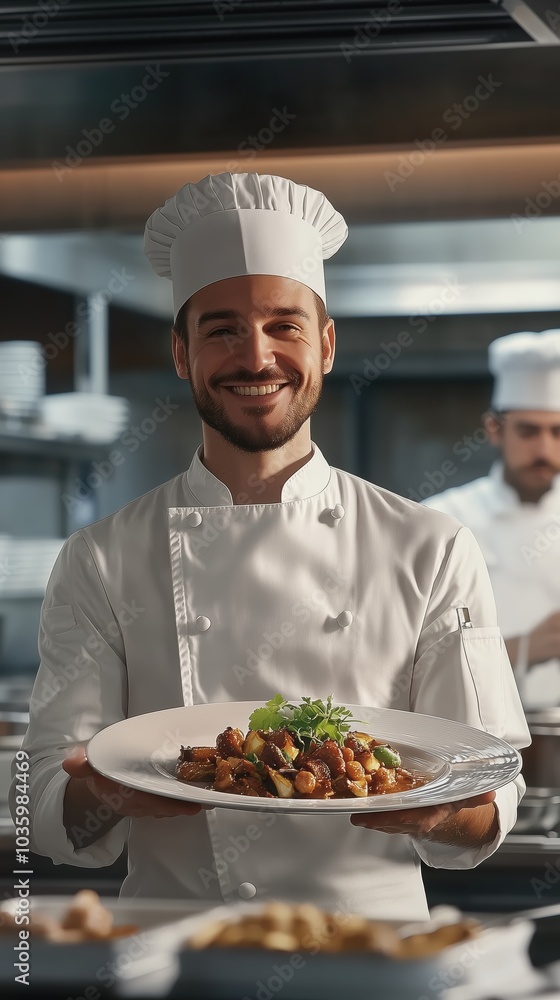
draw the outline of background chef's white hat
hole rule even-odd
[[[173,280],[174,317],[183,305],[197,290],[222,279],[247,274],[267,274],[293,278],[308,286],[326,303],[323,262],[337,251],[346,239],[348,232],[345,221],[321,192],[278,176],[252,173],[209,175],[196,183],[188,183],[149,218],[145,230],[144,249],[154,271]]]
[[[541,333],[521,332],[498,338],[489,345],[489,367],[495,378],[492,407],[497,412],[511,409],[560,410],[560,330],[549,330]]]

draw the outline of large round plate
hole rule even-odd
[[[267,810],[291,814],[379,812],[441,804],[475,796],[498,788],[513,780],[523,766],[520,754],[506,742],[487,733],[449,720],[408,712],[351,705],[347,706],[359,722],[355,728],[367,732],[399,749],[405,767],[429,776],[430,781],[421,787],[397,794],[392,793],[361,798],[319,800],[263,798],[236,795],[178,781],[172,776],[181,745],[213,746],[218,734],[228,726],[237,727],[247,732],[249,716],[263,702],[232,702],[176,708],[135,717],[119,722],[96,734],[88,743],[87,754],[91,765],[103,775],[127,787],[208,806],[260,812]]]

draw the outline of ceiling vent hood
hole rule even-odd
[[[337,0],[282,0],[215,0],[211,2],[154,2],[150,0],[74,0],[69,4],[60,2],[51,4],[5,3],[0,14],[0,65],[124,62],[156,59],[175,60],[226,60],[281,55],[339,55],[348,61],[365,50],[374,53],[452,48],[500,46],[558,42],[558,35],[545,10],[536,9],[539,0],[505,0],[503,5],[487,0],[392,0],[376,7],[371,1],[340,4]]]

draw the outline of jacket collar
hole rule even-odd
[[[515,489],[504,481],[504,468],[502,462],[496,460],[491,467],[488,478],[492,489],[491,498],[495,511],[504,512],[525,509],[539,510],[543,511],[551,507],[557,509],[560,503],[560,475],[555,477],[551,488],[541,499],[537,504],[522,503]]]
[[[310,460],[290,477],[283,486],[281,496],[281,503],[297,500],[307,499],[323,491],[328,484],[330,477],[330,467],[318,447],[312,442],[313,454]],[[200,456],[202,449],[201,444],[195,453],[186,475],[189,488],[201,506],[233,506],[233,500],[229,489],[203,465]]]

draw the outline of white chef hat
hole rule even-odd
[[[541,333],[521,332],[498,338],[489,345],[489,367],[495,378],[492,406],[493,410],[527,409],[560,411],[560,330],[549,330]]]
[[[247,274],[267,274],[293,278],[308,286],[326,303],[323,260],[332,256],[344,242],[348,233],[345,221],[321,192],[282,177],[252,173],[226,173],[207,176],[197,183],[187,183],[148,219],[145,231],[144,248],[154,272],[173,281],[174,317],[183,305],[197,290],[222,279]]]

